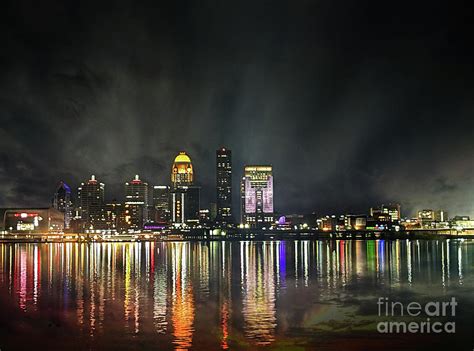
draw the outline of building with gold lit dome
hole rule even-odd
[[[180,225],[193,225],[199,223],[200,195],[200,188],[196,186],[193,186],[194,178],[194,172],[192,163],[190,157],[184,152],[180,152],[175,158],[172,166],[171,175],[170,209],[171,210],[170,219],[173,224]]]
[[[191,160],[189,156],[184,152],[180,152],[176,157],[172,166],[171,175],[171,183],[173,188],[177,188],[181,186],[189,186],[193,184],[193,179],[194,177],[193,172],[193,168]]]

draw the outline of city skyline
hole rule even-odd
[[[383,204],[397,204],[402,206],[404,218],[414,218],[418,217],[419,212],[427,209],[435,211],[439,210],[464,216],[473,216],[467,211],[455,212],[445,206],[431,206],[427,204],[407,210],[407,207],[402,203],[395,201],[377,201],[366,208],[356,207],[358,210],[351,209],[347,210],[340,209],[330,210],[323,210],[319,213],[313,209],[309,209],[298,211],[290,209],[285,212],[277,208],[274,213],[277,214],[315,214],[321,216],[329,215],[360,214],[367,214],[372,215],[372,209],[377,206],[383,206]],[[121,184],[122,188],[122,193],[115,192],[111,195],[103,190],[104,194],[103,203],[120,202],[127,205],[127,199],[131,196],[126,194],[130,185],[138,184],[146,184],[146,194],[142,200],[146,206],[153,203],[154,196],[153,194],[154,188],[169,187],[168,191],[173,188],[173,172],[174,164],[172,163],[171,170],[172,178],[170,183],[168,169],[168,182],[158,183],[149,182],[141,177],[139,172],[135,173],[133,179]],[[49,197],[49,202],[42,202],[35,205],[29,204],[22,206],[12,205],[0,206],[0,208],[26,208],[43,207],[50,203],[55,207],[55,199],[58,190],[65,186],[67,187],[69,192],[68,199],[72,199],[72,204],[80,207],[80,188],[84,185],[84,181],[81,181],[78,186],[71,186],[76,190],[71,192],[69,185],[71,183],[63,179],[55,182],[56,186],[56,193]],[[242,202],[241,195],[242,179],[246,173],[245,169],[250,165],[244,165],[240,171],[241,177],[238,172],[236,178],[231,177],[231,184],[230,189],[234,198],[232,205],[232,217],[234,223],[238,223],[242,216]],[[218,183],[216,183],[220,172],[219,168],[215,168],[214,183],[203,191],[201,186],[199,197],[207,200],[201,202],[200,209],[208,209],[218,202],[217,193]],[[191,182],[183,184],[194,185],[199,185],[199,176],[197,183],[194,180],[196,176],[193,171],[194,165],[194,161],[191,172]],[[187,162],[191,161],[185,151],[179,151],[178,156],[175,157],[175,163],[178,158],[185,157]],[[215,150],[217,156],[222,150],[232,153],[231,149],[223,146]],[[151,217],[148,219],[147,215],[142,213],[139,215],[149,220],[147,221],[154,221]],[[97,175],[92,173],[91,180],[95,181]],[[216,158],[216,164],[220,159]],[[102,186],[106,183],[100,183]],[[230,169],[233,168],[231,163]],[[270,164],[269,167],[274,168]],[[125,183],[125,191],[123,186]]]
[[[315,212],[321,214],[365,213],[367,209],[378,204],[387,203],[401,203],[407,217],[416,215],[419,210],[427,208],[441,208],[447,210],[451,213],[474,216],[474,201],[468,203],[473,205],[467,205],[464,209],[459,206],[453,206],[449,207],[443,203],[435,202],[430,204],[418,202],[415,206],[411,201],[404,202],[396,199],[385,198],[385,200],[375,199],[369,203],[367,199],[351,205],[343,201],[343,198],[339,200],[340,206],[333,205],[319,201],[317,206],[312,207],[306,207],[296,206],[293,208],[286,206],[286,202],[280,200],[282,194],[285,190],[284,186],[276,196],[281,207],[280,213],[303,213],[307,214]],[[205,178],[198,173],[196,180],[204,189],[201,194],[202,203],[208,204],[216,202],[215,173],[215,164],[208,159],[203,165],[199,164],[197,169],[209,168],[209,164],[214,165],[214,174]],[[44,206],[51,202],[51,193],[46,193],[46,184],[41,184],[39,188],[36,188],[37,193],[29,194],[34,197],[44,192],[45,195],[30,203],[22,196],[6,203],[4,198],[0,198],[3,202],[0,207],[39,207]],[[130,175],[126,174],[122,182],[116,183],[107,181],[108,189],[105,201],[121,200],[124,196],[123,187],[124,181],[138,174],[142,175],[143,172],[131,170]],[[240,193],[239,188],[240,184],[240,180],[244,173],[243,169],[251,162],[244,162],[241,167],[234,167],[236,175],[232,180],[232,196],[233,200],[232,205],[233,208],[240,208]],[[83,181],[84,177],[70,174],[68,178],[48,180],[48,183],[53,184],[53,190],[61,181],[69,185],[74,189],[77,189]],[[163,182],[155,182],[147,177],[141,176],[150,186],[157,185],[169,185],[169,169],[165,168],[156,174],[153,178],[163,179]],[[93,174],[102,179],[116,179],[116,176],[112,176],[107,172],[89,172],[89,175]],[[294,177],[292,182],[288,184],[286,188],[295,186],[294,181]],[[75,181],[69,181],[69,179],[78,179],[77,186]],[[444,186],[449,187],[447,184],[443,185],[439,184],[440,189]],[[469,194],[464,194],[463,197],[468,198]],[[75,190],[72,197],[77,197]],[[241,154],[236,157],[242,159]],[[150,200],[151,196],[152,188],[150,188]],[[367,202],[369,206],[364,206]],[[213,153],[217,152],[214,148]],[[370,184],[368,190],[370,193]]]
[[[111,203],[136,204],[131,199],[137,200],[139,197],[140,204],[147,208],[151,203],[153,207],[157,205],[156,200],[161,196],[154,193],[160,189],[166,189],[166,194],[171,194],[173,189],[197,185],[194,180],[196,175],[190,158],[185,151],[180,151],[171,166],[171,181],[160,184],[149,183],[136,174],[132,180],[125,182],[125,189],[122,195],[117,197],[106,196],[105,183],[97,183],[94,173],[89,181],[82,182],[73,192],[64,180],[57,182],[57,189],[51,200],[52,207],[64,211],[64,205],[57,204],[57,197],[60,190],[66,188],[70,204],[66,212],[81,208],[81,198],[80,194],[83,186],[92,183],[100,185],[102,193],[102,202],[104,206]],[[204,204],[198,200],[200,209],[212,210],[212,205],[216,206],[216,221],[226,223],[219,218],[219,196],[217,196],[219,189],[232,193],[237,192],[239,201],[237,207],[230,203],[231,208],[224,210],[232,213],[230,223],[244,223],[244,216],[246,204],[245,178],[253,172],[259,171],[268,172],[271,176],[271,188],[273,185],[272,165],[244,165],[241,176],[235,187],[232,175],[232,150],[223,146],[216,150],[216,158],[215,189],[205,189],[204,193],[214,190],[217,197]],[[396,202],[377,203],[361,211],[341,211],[316,213],[315,211],[298,212],[294,211],[284,212],[274,208],[273,201],[273,187],[271,191],[271,211],[267,212],[272,215],[315,214],[319,216],[365,214],[373,217],[375,213],[381,212],[389,214],[391,210],[386,209],[396,205],[396,217],[391,216],[391,220],[398,221],[402,218],[423,218],[422,211],[432,211],[434,216],[436,211],[441,212],[442,221],[446,220],[448,212],[445,207],[426,206],[417,208],[411,213],[401,212],[400,208],[404,205]],[[142,224],[157,221],[154,217],[140,210],[140,217],[144,218]],[[190,171],[190,175],[180,175],[178,171],[179,167],[183,168],[183,174],[186,167]],[[172,207],[170,202],[168,212],[163,218],[171,219]],[[228,163],[220,165],[224,154]],[[469,213],[462,212],[455,215],[470,216]],[[222,186],[222,176],[226,185],[225,189]],[[21,208],[21,206],[7,206],[11,208]],[[200,189],[198,198],[202,196],[201,186]],[[34,206],[22,206],[26,208],[34,208]],[[181,162],[182,166],[176,166]],[[130,188],[136,189],[131,192]],[[223,205],[227,206],[227,202]]]

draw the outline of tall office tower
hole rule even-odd
[[[80,207],[80,212],[81,218],[86,226],[85,229],[104,229],[106,225],[104,209],[104,204],[105,184],[98,182],[93,174],[91,179],[82,184],[78,189],[78,203]]]
[[[129,182],[125,182],[125,206],[129,208],[130,214],[130,228],[135,229],[141,229],[143,225],[148,219],[148,183],[141,180],[137,174],[134,179]]]
[[[160,223],[168,223],[170,220],[170,187],[165,185],[159,186],[154,186],[153,191],[153,199],[154,221]]]
[[[73,214],[73,206],[71,198],[71,189],[67,184],[62,181],[60,181],[56,190],[53,197],[53,207],[63,213],[64,213],[64,228],[69,229]]]
[[[171,191],[170,195],[171,219],[172,224],[184,224],[185,222],[184,214],[185,192],[182,188],[178,188]]]
[[[171,222],[175,224],[195,224],[199,223],[200,197],[200,188],[196,186],[182,186],[171,191],[170,196],[171,218]]]
[[[231,221],[232,215],[232,151],[223,147],[216,151],[216,192],[217,214],[216,221],[227,223]]]
[[[198,224],[200,219],[199,215],[200,205],[200,187],[194,186],[188,186],[186,189],[184,209],[185,211],[185,220],[187,224],[192,224],[190,223]]]
[[[176,157],[173,164],[171,174],[171,180],[172,188],[175,189],[181,186],[189,186],[193,184],[194,176],[192,163],[190,157],[184,152],[180,152]]]
[[[241,211],[242,223],[252,227],[261,228],[273,224],[274,218],[273,193],[273,183],[272,166],[265,165],[244,166],[244,176],[241,183]]]
[[[192,163],[190,158],[185,152],[181,152],[176,157],[173,164],[171,172],[170,210],[171,222],[177,224],[189,224],[199,222],[200,188],[193,185],[194,179],[194,175]]]

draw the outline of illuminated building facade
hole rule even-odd
[[[154,221],[160,223],[168,223],[170,220],[170,187],[165,185],[158,186],[154,186],[153,191],[153,201]]]
[[[382,213],[390,215],[392,222],[396,222],[400,221],[401,217],[401,213],[400,204],[390,204],[386,205],[382,205],[381,210],[382,208]]]
[[[419,221],[423,227],[429,227],[435,220],[435,211],[431,209],[426,209],[418,211],[417,217]]]
[[[321,218],[317,220],[317,226],[319,230],[328,231],[335,231],[337,227],[338,221],[338,219],[335,214],[330,216],[328,215],[326,216]]]
[[[92,175],[91,179],[81,184],[81,185],[78,189],[78,196],[77,198],[80,209],[79,210],[82,221],[85,225],[85,229],[105,229],[106,227],[104,202],[105,188],[105,184],[98,182],[94,175]]]
[[[171,222],[175,224],[188,224],[199,223],[200,197],[200,187],[193,186],[194,178],[194,173],[192,163],[190,157],[184,152],[180,152],[176,157],[172,166],[171,177],[170,206],[170,212]]]
[[[106,228],[110,230],[114,230],[119,232],[125,228],[124,211],[124,205],[116,201],[111,202],[106,204],[105,208]]]
[[[195,186],[183,186],[173,190],[170,194],[171,204],[171,222],[175,224],[195,224],[199,223],[200,215],[199,217],[200,203],[200,188]]]
[[[456,228],[456,230],[459,230],[461,228],[474,228],[474,220],[472,220],[471,221],[470,216],[462,216],[456,215],[458,216],[454,216],[450,222],[452,227]]]
[[[125,183],[125,206],[127,206],[129,213],[128,219],[129,227],[133,229],[141,229],[143,225],[148,219],[148,183],[141,180],[137,174],[134,179],[129,182]]]
[[[226,223],[231,222],[232,214],[232,151],[223,147],[216,151],[216,194],[217,214],[216,221]]]
[[[71,221],[73,214],[73,206],[71,198],[71,190],[69,186],[65,183],[62,180],[58,185],[53,197],[52,206],[57,210],[64,214],[64,228],[69,230]]]
[[[186,190],[185,202],[184,206],[185,214],[185,220],[187,224],[195,223],[195,224],[199,223],[200,215],[199,217],[200,203],[200,187],[194,186],[189,186]]]
[[[58,233],[62,232],[64,229],[64,213],[54,208],[29,208],[25,209],[21,208],[15,208],[13,209],[6,209],[0,210],[0,213],[3,224],[3,229],[11,233],[20,234],[35,234]]]
[[[171,222],[175,224],[180,224],[185,223],[184,213],[185,193],[182,189],[175,189],[171,192],[170,196],[171,202]]]
[[[423,227],[435,227],[439,225],[439,223],[443,223],[447,224],[448,220],[449,221],[447,212],[443,210],[423,209],[425,210],[422,210],[418,211],[417,215],[418,223]]]
[[[180,152],[176,157],[172,166],[171,175],[171,182],[173,189],[175,189],[181,186],[189,186],[193,184],[194,179],[194,175],[192,163],[190,157],[184,152]]]
[[[448,212],[444,210],[436,210],[434,214],[435,218],[435,221],[440,222],[445,222],[449,221],[449,219]]]
[[[377,219],[381,216],[386,215],[390,216],[391,221],[394,222],[399,222],[401,218],[401,209],[400,204],[389,204],[385,205],[380,206],[382,207],[370,208],[370,216]]]
[[[345,229],[350,230],[365,230],[367,225],[367,216],[365,215],[349,215],[345,216]]]
[[[253,165],[244,167],[244,176],[241,182],[241,219],[242,223],[251,227],[264,227],[273,224],[274,218],[273,191],[273,181],[272,166],[266,165]]]

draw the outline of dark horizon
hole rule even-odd
[[[202,186],[202,208],[215,198],[215,150],[223,145],[233,150],[234,214],[238,214],[238,183],[244,164],[273,164],[277,213],[366,213],[371,206],[392,202],[401,203],[403,216],[422,208],[445,209],[451,214],[474,215],[474,153],[473,130],[474,49],[469,39],[473,18],[466,4],[398,3],[393,4],[346,1],[324,3],[307,1],[218,3],[213,1],[167,3],[159,2],[100,4],[92,2],[20,1],[7,4],[1,22],[4,49],[0,55],[0,207],[49,205],[56,183],[62,179],[74,189],[94,173],[106,186],[106,199],[123,199],[123,184],[137,174],[151,185],[168,184],[172,161],[179,151],[186,150],[194,163],[197,185]]]

